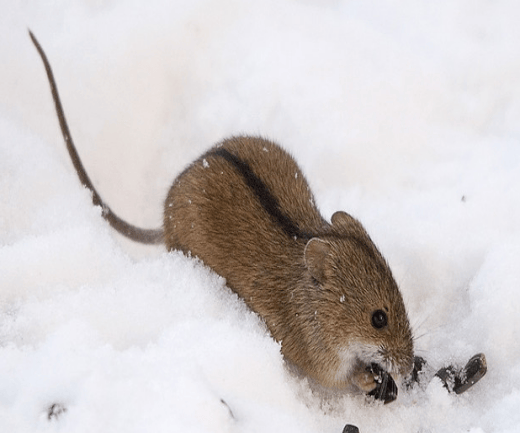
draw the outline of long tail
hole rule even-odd
[[[126,222],[116,215],[103,201],[94,187],[85,170],[73,142],[67,123],[51,67],[43,50],[33,33],[29,29],[29,34],[44,64],[49,82],[60,126],[70,157],[82,184],[92,192],[92,200],[94,205],[101,206],[103,216],[113,228],[123,235],[135,241],[146,244],[158,244],[163,242],[163,229],[144,229],[136,227]]]

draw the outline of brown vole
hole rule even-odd
[[[413,363],[413,339],[402,296],[386,262],[360,223],[345,212],[336,212],[329,223],[323,219],[316,207],[310,189],[300,169],[292,157],[273,142],[257,137],[234,137],[216,145],[194,162],[177,177],[169,191],[165,204],[163,229],[143,230],[127,223],[114,214],[97,193],[83,167],[71,138],[50,66],[42,49],[31,32],[32,40],[44,62],[63,135],[71,158],[82,184],[92,191],[94,204],[102,206],[104,218],[118,231],[133,240],[144,243],[164,243],[168,250],[180,250],[199,258],[227,281],[227,285],[241,297],[251,309],[261,316],[275,340],[279,341],[285,359],[323,387],[336,390],[357,389],[367,392],[375,389],[374,365],[393,375],[406,375],[411,371]]]

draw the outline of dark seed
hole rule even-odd
[[[398,389],[396,384],[392,377],[377,364],[371,364],[371,366],[367,367],[367,370],[374,374],[374,378],[376,382],[376,388],[367,394],[373,397],[378,400],[382,400],[386,404],[390,403],[396,399],[398,394]]]
[[[435,375],[440,378],[446,388],[451,392],[455,392],[456,394],[460,394],[466,391],[482,378],[487,373],[487,364],[484,354],[477,354],[470,359],[464,368],[460,369],[450,366],[440,369]]]
[[[355,426],[350,424],[346,424],[344,428],[342,433],[359,433],[359,428]]]
[[[66,407],[58,403],[54,403],[56,404],[53,404],[48,408],[47,413],[48,420],[58,419],[61,415],[67,411]]]

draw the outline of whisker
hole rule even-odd
[[[428,333],[430,332],[425,332],[419,335],[415,335],[415,333],[412,338],[413,338],[414,342],[430,334]]]

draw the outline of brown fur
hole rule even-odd
[[[228,286],[245,300],[247,305],[262,317],[274,339],[280,342],[283,354],[288,361],[324,387],[335,389],[357,388],[367,392],[375,387],[374,377],[366,369],[374,362],[392,374],[407,374],[411,369],[413,358],[413,340],[403,300],[388,266],[360,223],[345,212],[336,212],[329,224],[319,213],[305,178],[293,158],[273,142],[258,137],[235,137],[218,144],[190,165],[173,183],[165,203],[163,230],[143,230],[130,225],[119,218],[103,202],[88,179],[70,137],[50,67],[40,46],[30,34],[45,64],[63,134],[76,169],[83,184],[92,190],[94,203],[103,206],[103,215],[115,229],[137,241],[151,243],[163,241],[169,250],[179,250],[199,258],[227,281]],[[383,311],[388,323],[379,328],[373,325],[372,316],[375,311]],[[131,228],[130,232],[120,227],[119,220]]]

